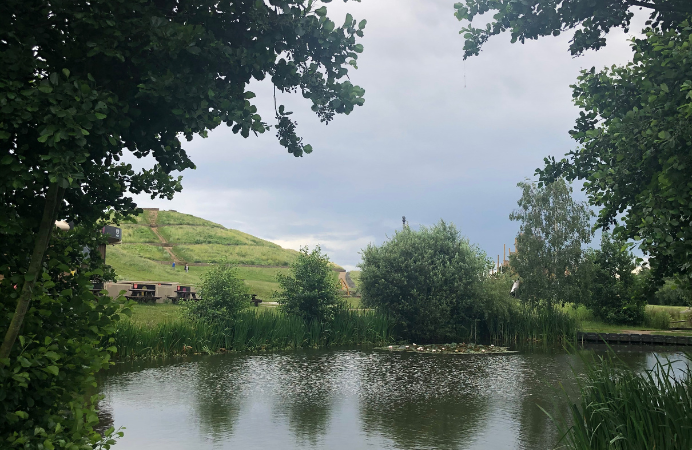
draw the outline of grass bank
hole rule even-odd
[[[386,316],[368,311],[346,311],[339,313],[333,321],[325,324],[309,322],[271,310],[249,310],[242,313],[237,320],[212,324],[178,318],[167,320],[146,319],[142,317],[118,322],[110,344],[118,348],[118,358],[125,359],[204,353],[210,354],[227,351],[257,351],[308,348],[325,348],[335,346],[384,345],[393,341],[392,324]],[[166,313],[161,307],[156,313]],[[142,312],[135,310],[135,316]]]
[[[579,330],[585,332],[608,333],[618,333],[635,332],[656,334],[687,335],[692,335],[692,310],[686,307],[670,306],[647,305],[645,312],[645,323],[640,325],[621,325],[605,323],[594,316],[592,312],[583,305],[575,306],[569,304],[559,309],[576,319],[578,323]]]

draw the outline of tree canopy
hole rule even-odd
[[[556,36],[568,30],[575,30],[569,49],[573,55],[578,55],[589,49],[597,50],[606,45],[606,35],[611,29],[621,27],[628,31],[636,8],[650,11],[649,23],[655,28],[665,30],[678,27],[692,12],[692,3],[687,0],[528,0],[514,1],[492,0],[465,0],[454,5],[456,17],[460,20],[471,21],[484,14],[493,12],[493,20],[482,28],[477,28],[470,24],[461,30],[465,38],[464,57],[478,55],[484,43],[492,36],[497,35],[510,30],[512,42],[538,39],[544,36]]]
[[[486,306],[484,302],[483,282],[490,270],[491,262],[485,253],[462,236],[454,225],[441,221],[430,228],[422,227],[417,232],[406,226],[380,246],[369,245],[362,253],[360,284],[362,291],[362,301],[364,306],[377,309],[389,315],[396,323],[397,331],[402,337],[427,342],[443,342],[447,339],[467,339],[474,329],[474,319],[481,317]]]
[[[13,394],[11,401],[3,399],[3,413],[0,422],[0,447],[51,448],[56,445],[72,448],[90,448],[93,405],[84,394],[96,369],[108,364],[108,354],[94,344],[107,334],[115,309],[106,307],[89,291],[90,272],[76,252],[99,243],[95,230],[106,220],[118,220],[137,209],[129,195],[143,193],[168,199],[182,188],[176,173],[195,166],[183,148],[182,137],[188,141],[224,124],[243,137],[268,131],[271,126],[260,116],[247,87],[251,81],[269,78],[278,92],[300,92],[324,123],[363,104],[364,90],[348,81],[349,68],[356,67],[366,21],[357,22],[349,13],[340,27],[327,17],[326,0],[196,0],[185,2],[174,0],[7,0],[0,2],[0,268],[0,328],[5,335],[0,350],[0,395]],[[313,151],[299,136],[290,112],[278,104],[273,112],[278,140],[295,157]],[[59,217],[76,222],[78,231],[67,245],[53,235],[54,220]],[[152,157],[153,164],[138,172],[122,160],[127,152],[137,158]],[[72,311],[85,314],[65,330]],[[75,352],[83,352],[85,358],[73,358]]]
[[[520,298],[534,304],[545,302],[549,304],[559,301],[578,301],[580,292],[579,281],[577,275],[582,258],[582,245],[590,242],[592,237],[590,220],[593,215],[586,202],[576,202],[572,196],[572,188],[561,178],[548,185],[542,186],[529,182],[522,182],[517,185],[523,190],[518,204],[519,208],[510,214],[510,219],[520,222],[520,229],[517,237],[516,252],[510,255],[510,265],[513,271],[521,277]]]
[[[601,207],[597,223],[604,228],[612,227],[620,239],[633,239],[641,242],[641,249],[652,256],[650,263],[657,275],[689,274],[692,254],[692,157],[689,151],[692,141],[692,76],[691,28],[686,22],[681,29],[662,32],[648,29],[646,39],[633,39],[634,59],[627,66],[584,71],[573,88],[575,102],[582,110],[571,135],[581,146],[567,154],[567,158],[557,161],[553,158],[546,158],[546,167],[538,172],[543,180],[550,181],[560,176],[585,180],[584,187],[593,204]]]
[[[251,102],[256,95],[246,89],[249,82],[269,77],[279,92],[301,91],[321,120],[328,123],[338,113],[349,114],[355,106],[363,104],[363,90],[347,81],[348,67],[354,66],[362,46],[355,42],[367,23],[347,15],[344,25],[338,26],[327,17],[327,8],[312,0],[230,1],[105,0],[97,2],[83,0],[29,1],[10,0],[0,3],[0,233],[7,237],[0,246],[0,270],[6,278],[25,273],[28,280],[37,280],[52,221],[58,216],[84,224],[95,224],[108,208],[123,214],[132,213],[136,206],[126,195],[144,192],[168,198],[181,189],[180,180],[170,174],[194,167],[183,148],[179,137],[189,140],[224,123],[244,137],[270,129]],[[275,110],[278,141],[297,157],[313,150],[296,135],[296,124],[282,105]],[[154,166],[137,172],[121,160],[126,151],[137,157],[153,156]]]

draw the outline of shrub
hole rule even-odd
[[[418,232],[405,227],[381,246],[369,245],[362,253],[360,284],[363,305],[391,315],[401,336],[407,338],[425,342],[453,340],[462,334],[466,336],[483,310],[483,281],[490,268],[490,261],[479,248],[470,244],[467,239],[461,237],[454,225],[441,221],[431,228],[421,227]]]
[[[201,299],[196,301],[186,301],[181,303],[185,315],[191,318],[212,321],[233,318],[242,310],[250,305],[250,298],[249,289],[238,275],[236,269],[227,265],[221,265],[213,267],[202,276],[201,291]]]
[[[689,306],[690,304],[691,294],[689,290],[682,287],[675,283],[674,279],[666,279],[664,285],[656,291],[653,303],[661,305],[678,306]]]
[[[636,294],[639,290],[635,276],[632,272],[635,267],[634,256],[626,249],[626,242],[611,238],[610,233],[602,233],[601,248],[593,253],[593,277],[591,289],[591,306],[595,314],[607,323],[636,325],[643,323],[644,317],[645,300]]]
[[[281,289],[274,295],[283,311],[290,315],[299,316],[306,320],[324,322],[332,319],[336,310],[344,305],[340,295],[340,289],[337,277],[331,268],[329,258],[321,253],[321,249],[318,245],[311,253],[307,247],[301,248],[298,258],[291,266],[290,275],[280,274],[276,275]]]
[[[104,439],[94,430],[99,421],[95,409],[100,396],[92,395],[96,372],[109,367],[111,357],[116,350],[109,339],[119,318],[118,311],[122,304],[106,296],[96,297],[91,293],[92,281],[106,281],[114,278],[114,273],[105,266],[96,248],[104,239],[100,232],[77,228],[66,233],[56,232],[46,253],[43,273],[35,285],[29,311],[25,318],[20,334],[8,357],[0,362],[0,449],[37,449],[66,448],[77,450],[89,450],[93,448],[108,448],[116,434],[111,428]],[[15,286],[24,279],[24,267],[3,265],[0,272],[4,279],[0,279],[0,330],[7,330],[16,306],[18,294]],[[86,244],[92,248],[92,252],[81,252]],[[129,314],[129,308],[125,307],[120,312]]]

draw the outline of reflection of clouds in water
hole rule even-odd
[[[574,389],[571,364],[580,372],[579,358],[563,354],[524,354],[493,356],[429,355],[350,351],[301,351],[256,355],[217,355],[156,367],[156,363],[118,366],[101,379],[102,392],[106,395],[104,411],[112,411],[115,426],[127,425],[126,435],[120,445],[127,449],[252,448],[300,449],[307,448],[353,449],[358,448],[425,449],[548,448],[558,440],[554,427],[537,404],[558,415],[567,408],[562,395],[555,390],[560,382],[567,381],[567,390]],[[618,355],[633,368],[650,367],[655,361],[652,354],[623,352]],[[556,397],[563,401],[552,405]]]

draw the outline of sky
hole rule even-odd
[[[573,59],[568,50],[570,34],[511,45],[508,33],[489,40],[479,56],[463,61],[462,23],[454,17],[453,0],[363,0],[359,3],[329,2],[328,16],[339,25],[349,11],[357,20],[368,19],[364,37],[359,41],[366,48],[358,61],[358,70],[350,70],[350,81],[366,89],[364,105],[324,126],[310,110],[310,104],[298,94],[279,94],[278,101],[294,113],[300,135],[315,148],[312,154],[296,159],[280,146],[273,131],[245,139],[222,126],[184,145],[197,168],[183,172],[183,190],[170,202],[137,195],[139,207],[156,207],[192,214],[294,249],[319,244],[331,260],[352,271],[361,260],[360,251],[369,244],[380,245],[400,228],[405,215],[411,227],[430,226],[442,219],[455,224],[462,234],[494,258],[503,254],[503,244],[512,247],[520,224],[508,220],[521,194],[516,183],[532,177],[547,155],[560,157],[576,146],[568,134],[578,114],[569,86],[575,82],[581,70],[625,63],[631,59],[630,36],[617,29],[609,35],[607,48]],[[273,122],[272,86],[266,81],[254,83],[248,88],[257,94],[256,105],[265,121]]]

